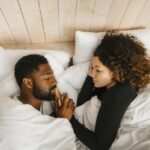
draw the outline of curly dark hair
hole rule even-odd
[[[108,31],[97,48],[93,56],[97,56],[102,63],[111,70],[114,74],[114,80],[118,82],[127,82],[131,84],[131,86],[138,90],[145,87],[150,81],[150,60],[147,55],[146,52],[146,48],[144,48],[143,44],[135,37],[130,35],[124,34],[114,31]]]
[[[15,70],[14,72],[16,80],[20,88],[21,88],[21,83],[22,85],[23,78],[28,77],[30,77],[34,71],[38,71],[39,69],[39,65],[44,64],[48,64],[48,62],[46,58],[44,56],[36,54],[31,54],[26,56],[25,56],[20,59],[16,64],[15,66]]]

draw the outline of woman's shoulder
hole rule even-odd
[[[117,84],[110,88],[107,92],[107,94],[111,97],[113,97],[121,99],[129,99],[127,98],[132,99],[134,99],[137,95],[137,91],[128,83],[117,83]]]
[[[136,89],[135,88],[130,85],[132,84],[126,83],[118,83],[112,87],[112,90],[116,90],[122,92],[120,91],[125,92],[125,91],[128,92],[126,91],[133,93],[137,93]]]

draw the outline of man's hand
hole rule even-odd
[[[63,103],[62,96],[59,90],[58,89],[57,87],[55,90],[55,99],[56,107],[61,107],[62,103]]]
[[[75,106],[73,100],[69,98],[67,94],[63,94],[65,95],[62,95],[62,102],[61,107],[58,107],[58,104],[56,107],[56,113],[58,117],[67,118],[69,120],[71,120],[72,117],[74,112]]]

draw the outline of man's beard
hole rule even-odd
[[[57,87],[52,87],[54,88],[47,90],[49,91],[45,91],[40,88],[34,83],[33,84],[33,96],[36,98],[41,99],[39,100],[51,101],[55,99],[55,97],[53,93],[52,92],[53,89]]]

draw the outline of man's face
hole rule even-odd
[[[33,84],[32,89],[33,95],[34,97],[39,99],[42,100],[46,100],[51,101],[49,100],[54,100],[54,96],[53,91],[56,87],[56,85],[57,83],[52,70],[48,64],[42,64],[39,66],[39,70],[34,73],[33,74]]]

